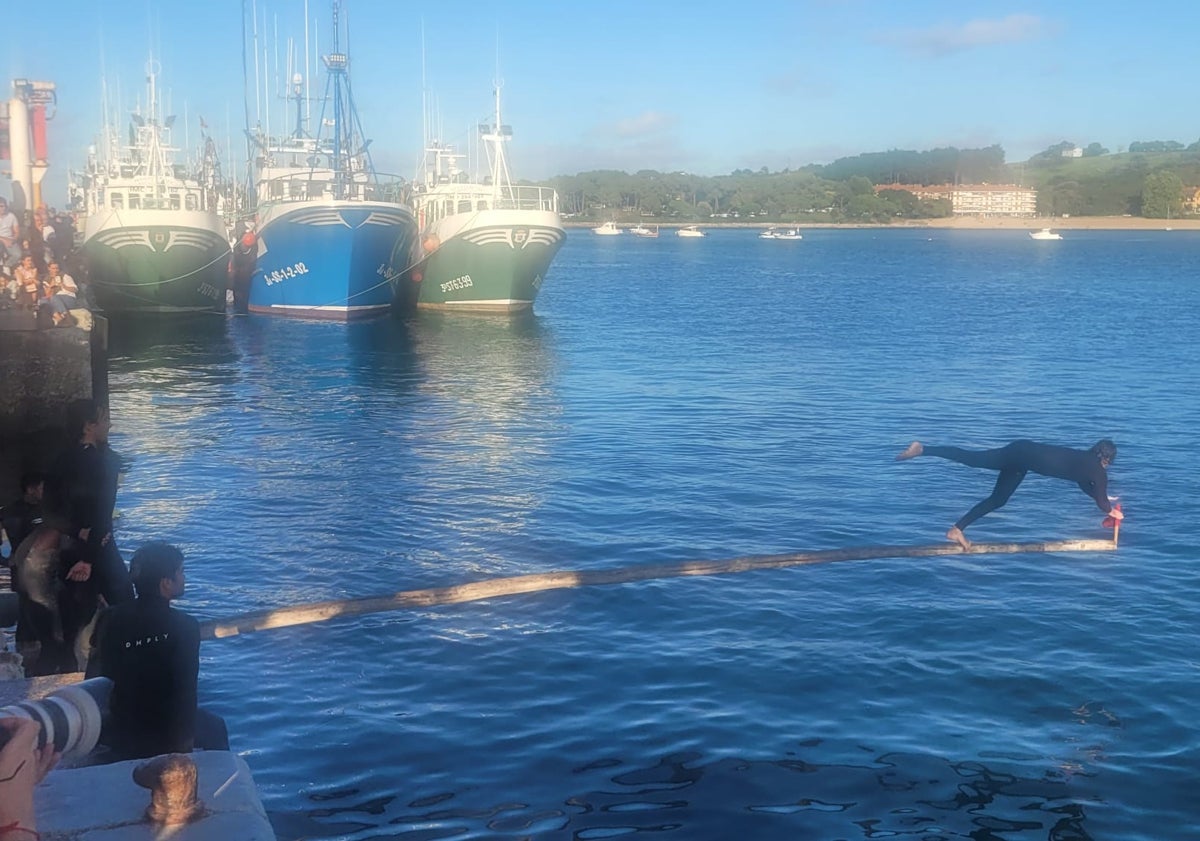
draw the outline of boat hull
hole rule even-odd
[[[557,213],[531,210],[489,210],[454,215],[441,220],[427,232],[423,240],[429,245],[431,233],[437,246],[425,255],[414,269],[413,280],[419,278],[417,307],[423,309],[487,312],[517,312],[531,309],[551,264],[566,237]]]
[[[249,310],[254,313],[344,321],[384,314],[392,310],[393,282],[408,268],[407,261],[396,262],[397,256],[411,253],[416,236],[416,221],[408,206],[386,202],[332,200],[321,202],[297,202],[260,208],[258,238],[259,246],[257,266],[250,283]]]
[[[211,311],[223,312],[225,308],[229,248],[223,222],[215,213],[184,210],[108,210],[89,215],[85,228],[83,251],[88,277],[98,306],[107,313],[137,312],[158,313]]]

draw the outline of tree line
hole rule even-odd
[[[1020,184],[1038,189],[1038,213],[1046,215],[1142,215],[1156,217],[1179,217],[1188,212],[1187,200],[1200,184],[1200,141],[1189,146],[1173,141],[1134,142],[1127,153],[1113,154],[1096,142],[1082,148],[1081,157],[1065,157],[1076,145],[1065,140],[1021,163],[1006,163],[1003,148],[997,145],[979,149],[942,148],[924,151],[892,150],[841,158],[829,164],[779,171],[739,169],[727,175],[703,176],[680,172],[598,170],[554,178],[540,183],[557,189],[563,214],[588,220],[637,219],[673,221],[730,220],[780,222],[879,222],[948,216],[951,212],[949,200],[922,200],[904,190],[875,191],[875,185]]]

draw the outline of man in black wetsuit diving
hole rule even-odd
[[[991,495],[974,506],[949,529],[946,537],[967,550],[972,545],[963,532],[966,527],[986,514],[1003,506],[1029,472],[1074,482],[1107,514],[1117,520],[1124,519],[1120,508],[1114,508],[1107,496],[1107,468],[1116,456],[1116,446],[1110,439],[1102,439],[1087,450],[1038,443],[1026,440],[1018,440],[1000,448],[978,451],[949,446],[927,446],[916,440],[895,458],[898,462],[922,456],[933,456],[950,460],[972,467],[996,470],[999,474]]]

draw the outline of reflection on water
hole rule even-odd
[[[419,369],[414,382],[423,420],[400,426],[404,433],[396,443],[406,455],[406,486],[408,510],[419,520],[437,524],[435,530],[421,534],[423,566],[436,569],[451,559],[469,558],[469,568],[491,574],[525,552],[513,545],[530,532],[528,517],[544,505],[556,473],[552,460],[565,433],[557,421],[562,413],[561,400],[552,383],[557,364],[552,332],[531,312],[513,318],[462,314],[422,313],[407,323],[414,365]]]
[[[136,371],[180,372],[192,368],[205,368],[237,362],[237,354],[230,338],[226,317],[205,312],[205,314],[182,314],[168,317],[130,314],[109,317],[109,358],[114,373],[125,374]]]
[[[535,315],[511,318],[426,314],[412,319],[381,318],[347,325],[252,317],[126,320],[113,326],[112,363],[114,446],[136,461],[120,500],[121,508],[140,511],[125,545],[160,536],[202,546],[220,545],[234,557],[276,558],[283,577],[242,584],[221,612],[375,592],[381,557],[389,580],[402,580],[417,570],[440,570],[448,558],[466,558],[470,568],[492,571],[501,568],[507,547],[495,543],[527,533],[527,516],[544,504],[561,409],[551,379],[556,363],[550,333]],[[222,580],[204,591],[224,601],[233,595]],[[335,582],[325,559],[343,557]],[[373,527],[365,536],[358,526],[366,516]]]
[[[210,507],[216,500],[217,490],[213,486],[194,495],[184,509],[173,491],[174,472],[164,466],[175,460],[180,449],[213,447],[229,429],[223,418],[229,387],[239,379],[240,354],[231,342],[225,318],[210,312],[172,316],[125,314],[109,321],[110,396],[113,420],[113,445],[127,461],[129,472],[117,502],[121,509],[136,503],[141,521],[152,522],[161,534],[177,534],[192,510]],[[131,501],[128,486],[137,487],[137,503]],[[136,444],[131,443],[127,433],[136,429]]]
[[[551,333],[539,317],[530,313],[502,318],[479,315],[431,313],[411,323],[413,349],[422,366],[425,393],[462,401],[471,410],[493,420],[504,420],[527,409],[535,399],[544,396],[555,365]]]
[[[672,831],[689,841],[740,839],[960,838],[987,841],[1018,838],[1087,841],[1085,803],[1097,800],[1080,789],[1081,778],[1025,757],[1000,758],[991,765],[976,761],[959,762],[929,755],[886,753],[858,763],[820,765],[804,760],[802,750],[784,760],[756,761],[728,758],[705,763],[698,753],[673,754],[648,767],[628,768],[617,758],[600,759],[573,770],[578,792],[562,797],[558,807],[506,801],[486,807],[456,806],[457,794],[445,793],[403,803],[401,796],[365,796],[356,788],[309,792],[312,808],[301,814],[272,813],[271,820],[282,839],[368,833],[363,838],[425,839],[472,837],[527,839],[595,839]],[[825,748],[816,739],[803,747],[815,753]],[[859,746],[857,752],[872,757],[870,748]]]

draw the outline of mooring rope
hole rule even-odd
[[[203,639],[223,638],[262,630],[322,622],[334,618],[460,603],[527,593],[689,576],[706,576],[834,562],[888,558],[953,555],[1111,551],[1117,548],[1116,540],[1098,539],[1024,543],[975,543],[967,551],[954,544],[915,546],[873,546],[715,560],[702,560],[598,570],[559,571],[495,578],[446,587],[403,591],[391,594],[311,603],[248,613],[200,624]]]

